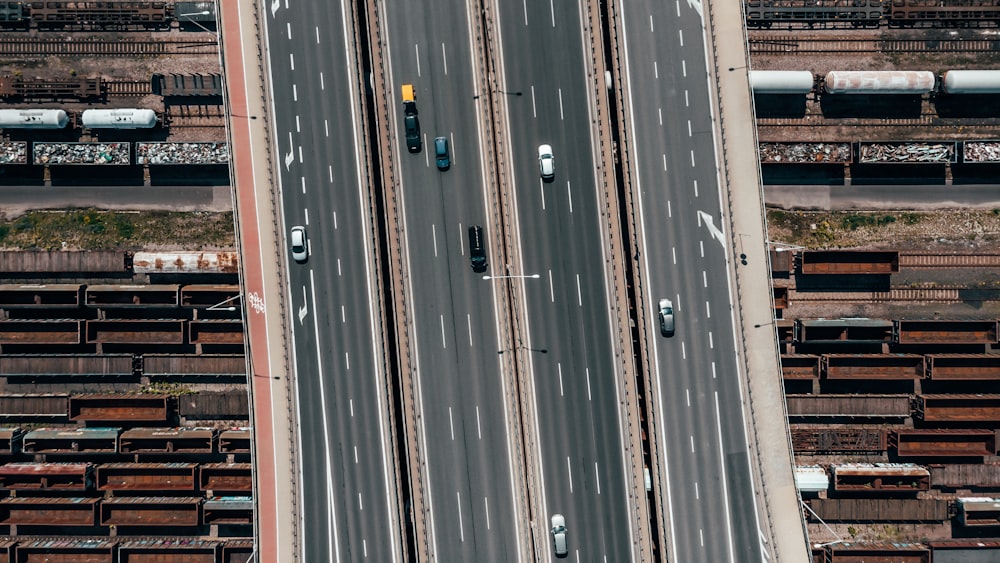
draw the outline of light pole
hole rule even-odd
[[[781,252],[799,250],[807,250],[807,247],[803,246],[774,241],[766,241],[766,245],[773,246],[776,252]]]
[[[540,278],[540,274],[534,274],[530,275],[502,275],[496,276],[485,275],[481,278],[485,280],[498,279],[536,279]]]
[[[538,352],[543,354],[547,354],[548,350],[544,348],[533,348],[529,346],[519,345],[511,348],[500,350],[498,351],[498,355],[501,355],[505,353],[518,351],[519,350],[523,350],[531,352]]]
[[[217,311],[215,310],[227,311],[231,312],[237,310],[237,307],[233,305],[226,305],[226,304],[242,298],[242,294],[238,294],[223,301],[206,308],[206,310]]]
[[[215,36],[216,32],[208,29],[197,21],[191,18],[191,16],[205,16],[214,14],[209,10],[205,10],[198,12],[186,13],[178,14],[178,18],[187,18],[187,22],[191,23],[208,33],[214,34]]]

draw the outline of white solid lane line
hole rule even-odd
[[[574,493],[573,492],[572,471],[570,458],[571,457],[567,456],[567,462],[568,482],[570,490],[570,493]]]

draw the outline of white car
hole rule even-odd
[[[543,180],[552,180],[554,177],[554,158],[551,145],[546,144],[538,146],[538,158],[540,174]]]
[[[565,524],[565,519],[563,515],[559,514],[554,514],[551,518],[551,531],[553,538],[553,546],[556,557],[564,557],[568,555],[567,536],[567,530]]]
[[[659,316],[660,330],[662,335],[668,337],[673,336],[675,331],[674,311],[673,310],[672,301],[668,299],[659,299]]]
[[[292,255],[293,259],[297,262],[302,263],[306,262],[308,258],[308,242],[304,226],[293,226],[290,232],[290,240]]]

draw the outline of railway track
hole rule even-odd
[[[846,126],[861,127],[868,129],[877,129],[907,127],[948,127],[953,130],[956,126],[952,124],[937,122],[938,118],[935,114],[927,114],[912,118],[839,118],[819,119],[807,117],[799,119],[791,118],[757,118],[756,122],[759,128],[770,127],[784,128],[789,127],[842,127]]]
[[[813,291],[801,292],[790,290],[788,294],[788,304],[816,303],[848,303],[871,304],[916,302],[923,303],[960,303],[965,301],[962,296],[963,288],[905,289],[900,288],[883,291],[832,292],[817,292]],[[1000,291],[997,296],[993,300],[1000,299]]]
[[[63,41],[52,39],[22,38],[4,37],[0,34],[0,56],[100,56],[152,56],[189,54],[193,55],[218,54],[218,45],[213,42],[193,42],[189,40],[171,39],[156,41],[111,41],[89,40]]]
[[[175,106],[168,106],[165,115],[168,126],[172,128],[220,128],[225,126],[225,115],[222,106],[202,105],[179,105]]]
[[[951,269],[974,268],[1000,268],[1000,254],[899,254],[899,269]]]
[[[833,39],[807,38],[790,36],[774,36],[749,40],[750,55],[789,55],[812,54],[848,53],[870,54],[875,53],[1000,53],[1000,42],[991,40],[952,39]]]
[[[149,81],[116,81],[112,82],[106,82],[108,96],[119,97],[138,97],[152,94],[151,85]]]

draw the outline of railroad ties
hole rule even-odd
[[[109,41],[80,39],[71,41],[55,41],[45,38],[6,37],[0,34],[0,56],[15,57],[59,56],[88,56],[133,57],[175,55],[212,55],[218,53],[218,45],[214,42],[194,42],[184,39],[164,39],[157,41]]]

